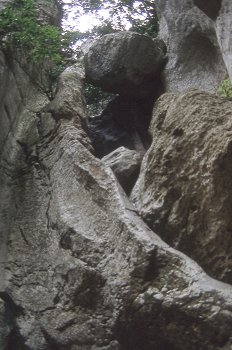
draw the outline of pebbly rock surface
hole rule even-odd
[[[128,31],[126,32],[119,32],[105,35],[93,42],[87,49],[84,57],[87,81],[109,92],[119,93],[126,96],[144,96],[155,93],[153,92],[160,89],[160,81],[159,76],[165,62],[165,53],[162,46],[158,40],[154,42],[151,37],[133,32]]]
[[[131,196],[137,208],[144,219],[154,231],[158,233],[165,241],[184,252],[198,262],[212,277],[231,283],[232,281],[232,255],[231,251],[232,239],[231,233],[232,223],[231,211],[232,207],[232,183],[231,179],[232,163],[231,155],[232,145],[232,114],[232,102],[207,93],[196,90],[178,94],[164,94],[155,106],[150,131],[152,135],[152,144],[143,161],[139,178]]]
[[[142,155],[137,152],[133,150],[128,149],[122,146],[112,152],[101,159],[103,162],[112,169],[116,177],[121,185],[124,189],[126,193],[129,193],[134,185],[138,175],[142,158]]]
[[[5,327],[0,331],[2,350],[22,349],[33,350],[152,350],[156,348],[160,350],[213,350],[229,349],[232,345],[232,286],[210,279],[197,264],[185,255],[170,247],[145,225],[115,179],[109,167],[92,155],[82,123],[82,113],[70,114],[71,106],[66,106],[77,98],[75,88],[78,71],[74,68],[63,73],[60,79],[58,90],[60,113],[57,102],[50,103],[47,97],[30,82],[16,62],[9,68],[3,58],[0,72],[5,72],[1,77],[5,82],[4,89],[0,89],[3,99],[0,123],[2,145],[0,161],[0,214],[1,218],[0,323]],[[65,90],[64,82],[69,75],[70,90]],[[80,73],[78,87],[82,85],[82,77]],[[13,96],[17,104],[12,103]]]
[[[181,1],[183,0],[157,0],[156,4],[160,19],[160,31],[159,36],[166,42],[168,49],[167,53],[168,61],[165,67],[163,75],[163,79],[166,91],[174,92],[181,91],[190,88],[197,88],[209,91],[215,92],[218,88],[223,80],[231,73],[231,60],[232,48],[231,43],[232,19],[232,4],[230,0],[224,0],[220,1],[216,0],[209,1],[197,0]]]

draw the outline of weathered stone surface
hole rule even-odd
[[[82,93],[83,89],[84,81],[85,77],[84,68],[80,63],[79,63],[67,68],[60,76],[58,82],[57,90],[54,98],[50,104],[46,107],[46,111],[51,112],[57,118],[67,118],[69,119],[76,118],[76,120],[84,120],[86,117],[86,106],[84,97]]]
[[[13,117],[14,123],[5,136],[5,143],[2,147],[0,181],[1,247],[4,254],[1,253],[0,298],[4,300],[5,305],[0,314],[1,320],[7,307],[12,309],[11,331],[2,342],[6,344],[4,350],[19,348],[30,350],[146,350],[162,349],[193,350],[212,350],[230,349],[232,326],[232,287],[209,278],[198,265],[181,253],[171,248],[146,226],[136,213],[115,180],[111,170],[91,154],[83,141],[85,138],[78,113],[71,118],[54,111],[52,116],[43,112],[48,100],[39,92],[24,97],[21,113],[16,110]],[[16,141],[17,137],[20,129],[20,145]],[[14,79],[8,89],[15,85]],[[9,151],[14,157],[7,156]],[[46,122],[46,117],[53,120]]]
[[[126,192],[129,193],[133,186],[135,182],[138,175],[141,162],[143,156],[137,152],[133,150],[128,149],[124,147],[120,147],[106,156],[102,158],[103,162],[112,169],[119,182]]]
[[[166,94],[161,97],[155,109],[150,130],[152,134],[153,142],[144,159],[140,176],[132,195],[137,207],[145,221],[170,244],[184,252],[200,263],[211,276],[232,283],[232,254],[231,250],[232,240],[231,232],[232,224],[231,212],[232,208],[231,154],[232,136],[231,132],[232,124],[232,103],[213,95],[201,92],[196,90],[178,95]]]
[[[209,91],[216,91],[228,73],[223,57],[224,57],[228,67],[231,62],[231,41],[229,33],[231,32],[231,0],[225,0],[225,6],[223,4],[218,21],[217,35],[216,32],[216,25],[214,19],[218,15],[220,8],[219,2],[214,0],[212,1],[191,0],[187,1],[177,0],[157,0],[156,3],[160,18],[160,37],[164,39],[168,47],[168,61],[163,74],[164,84],[167,91],[183,91],[188,88],[197,88]],[[221,46],[217,41],[220,36]]]
[[[84,59],[85,63],[87,81],[99,86],[106,91],[119,93],[128,96],[128,95],[145,96],[148,94],[154,94],[156,82],[158,87],[159,75],[165,60],[165,55],[159,44],[154,42],[150,37],[140,34],[128,31],[129,32],[120,32],[112,34],[108,34],[95,41],[88,49]]]
[[[223,56],[227,69],[229,75],[232,82],[232,2],[229,0],[221,0],[221,7],[216,22],[216,30],[218,39],[221,49]]]

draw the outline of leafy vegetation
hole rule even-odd
[[[62,31],[62,29],[54,25],[43,23],[39,17],[39,15],[35,0],[14,0],[2,10],[0,14],[0,48],[4,50],[7,55],[8,52],[9,56],[19,60],[19,56],[15,52],[20,53],[20,57],[27,61],[27,68],[31,65],[37,65],[37,72],[41,74],[40,84],[40,88],[49,95],[51,94],[51,89],[52,83],[63,69],[67,66],[69,60],[68,55],[70,52],[70,44],[73,40],[71,33]],[[49,80],[45,82],[43,78],[43,71]],[[39,85],[39,79],[37,79],[37,85]]]
[[[91,30],[82,34],[83,38],[89,38],[125,29],[129,25],[131,30],[141,33],[156,36],[158,29],[158,21],[155,6],[155,0],[87,0],[83,0],[78,4],[73,0],[71,5],[76,13],[77,21],[80,14],[89,14],[93,15],[101,20],[101,24],[95,27]],[[109,15],[106,20],[102,14],[105,10]]]
[[[227,98],[231,100],[232,100],[232,83],[229,78],[227,79],[225,79],[222,83],[218,91],[219,95]]]
[[[14,47],[19,49],[25,56],[29,60],[33,63],[40,63],[49,59],[50,63],[59,64],[63,61],[62,52],[63,48],[67,47],[66,39],[58,27],[52,25],[39,23],[35,4],[34,0],[15,0],[0,13],[0,24],[1,32],[0,45],[4,48]]]
[[[100,114],[105,107],[115,94],[109,93],[103,91],[98,87],[94,86],[91,84],[86,84],[85,87],[85,93],[86,103],[89,116],[90,115],[96,115]]]
[[[78,39],[80,43],[83,39],[97,37],[107,33],[111,33],[120,30],[125,30],[125,25],[130,23],[131,30],[152,35],[156,35],[158,27],[158,23],[153,0],[83,0],[79,2],[72,0],[72,10],[75,9],[77,17],[83,14],[91,14],[101,19],[101,25],[95,27],[90,31],[83,33],[77,31],[65,30],[54,25],[43,23],[39,17],[38,9],[36,5],[36,0],[12,0],[0,13],[0,48],[4,50],[11,57],[17,52],[30,64],[35,65],[49,77],[50,85],[47,92],[50,94],[52,84],[60,73],[70,62],[70,57],[73,57],[72,46]],[[97,100],[102,102],[106,101],[108,97],[98,88],[87,86],[86,89],[87,102],[97,112]],[[109,17],[103,20],[101,17],[102,10],[108,11]],[[42,86],[43,91],[48,87]],[[46,0],[50,2],[55,0]]]

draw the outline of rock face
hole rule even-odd
[[[186,1],[176,0],[159,0],[155,2],[160,16],[160,36],[166,41],[168,48],[168,62],[163,73],[164,84],[167,91],[182,91],[188,88],[197,88],[209,91],[216,91],[221,83],[226,77],[228,73],[231,74],[231,52],[232,54],[231,40],[232,4],[230,0],[224,0],[220,1],[216,0],[209,1],[193,0]]]
[[[102,157],[102,161],[112,169],[119,182],[126,192],[129,193],[134,185],[138,175],[141,162],[141,154],[133,150],[128,149],[124,147],[120,147],[103,158]]]
[[[105,35],[96,41],[89,47],[85,56],[86,77],[88,81],[100,87],[104,90],[111,92],[119,93],[126,96],[145,96],[154,92],[155,81],[159,82],[159,75],[165,61],[165,55],[161,45],[157,42],[153,42],[151,37],[128,31]]]
[[[117,183],[110,169],[91,154],[82,121],[85,105],[80,112],[83,96],[79,94],[78,113],[71,105],[81,91],[83,76],[77,67],[70,68],[62,74],[54,101],[49,102],[46,96],[31,83],[14,61],[9,68],[2,55],[1,77],[5,88],[1,89],[2,103],[1,120],[1,137],[0,208],[1,218],[0,323],[6,326],[0,333],[3,350],[21,349],[34,350],[152,350],[156,348],[160,350],[210,350],[229,349],[232,345],[231,337],[232,327],[232,287],[209,278],[196,263],[186,256],[170,247],[145,225]],[[69,88],[64,84],[68,76]],[[12,96],[17,103],[11,103]]]
[[[4,350],[18,349],[41,350],[111,350],[196,349],[227,349],[231,346],[232,316],[232,287],[212,280],[190,259],[167,245],[143,223],[119,187],[109,168],[91,154],[86,143],[86,138],[79,115],[67,116],[54,108],[52,116],[48,111],[54,105],[30,85],[24,98],[12,118],[13,122],[5,132],[5,142],[1,149],[1,191],[0,195],[1,227],[1,312],[0,323],[9,309],[10,320],[5,322],[5,331],[1,333]],[[62,80],[69,76],[69,85],[76,84],[78,71],[73,70],[72,75],[69,70],[62,75],[58,91],[63,100],[60,104],[62,110],[73,98],[61,92]],[[10,91],[19,91],[20,87],[8,72],[6,78]],[[9,106],[6,96],[12,96],[6,92],[3,106]]]
[[[76,65],[65,70],[60,76],[55,96],[51,102],[34,75],[32,69],[29,76],[17,60],[7,57],[0,51],[0,270],[0,350],[217,350],[230,350],[232,346],[232,286],[212,279],[190,258],[171,247],[148,227],[128,198],[109,167],[93,155],[93,149],[87,134],[85,100],[83,94],[84,76],[83,67]],[[167,107],[159,116],[159,127],[160,139],[156,143],[163,142],[162,129],[168,120],[165,111],[171,108],[177,119],[182,115],[187,124],[188,139],[184,145],[186,154],[190,154],[187,142],[194,143],[193,154],[204,158],[205,153],[212,157],[201,163],[203,175],[207,167],[209,177],[204,178],[206,188],[196,181],[214,211],[205,214],[207,220],[217,214],[214,227],[222,229],[223,238],[227,239],[224,228],[229,230],[230,192],[231,145],[229,140],[231,127],[229,112],[232,104],[212,96],[197,92],[178,97],[172,94],[160,100]],[[151,109],[144,98],[135,100],[121,95],[102,113],[106,120],[112,114],[108,127],[113,120],[120,131],[124,130],[136,149],[142,148],[144,126],[148,121],[145,108]],[[170,122],[177,125],[173,131],[177,146],[186,133],[180,128],[180,120]],[[149,152],[144,163],[149,162],[148,171],[153,172],[153,155]],[[194,105],[190,120],[185,112],[185,98],[188,106]],[[178,197],[179,192],[173,187],[169,200]],[[195,179],[195,167],[190,172],[182,166],[191,179]],[[168,158],[165,166],[169,169],[173,160]],[[212,191],[207,187],[213,175]],[[172,146],[171,140],[167,148],[167,154]],[[226,192],[222,178],[227,182]],[[200,144],[203,150],[196,153]],[[228,281],[229,273],[223,270]],[[152,129],[157,125],[154,119]],[[213,199],[218,201],[213,207]]]
[[[221,49],[225,63],[227,68],[228,74],[231,80],[232,80],[232,4],[230,0],[221,0],[221,4],[220,11],[216,20],[216,30],[218,39]]]
[[[144,159],[140,176],[132,195],[135,203],[145,221],[168,243],[186,253],[198,262],[210,275],[227,282],[232,282],[232,255],[231,251],[232,239],[231,233],[232,223],[231,212],[232,208],[231,155],[232,136],[231,132],[232,124],[232,102],[198,91],[192,91],[180,95],[170,94],[163,95],[156,105],[150,129],[153,141],[151,146]]]

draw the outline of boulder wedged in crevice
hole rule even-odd
[[[114,151],[105,156],[101,159],[105,164],[111,168],[114,173],[120,184],[128,195],[129,195],[137,179],[139,174],[140,166],[142,159],[142,155],[134,150],[130,150],[124,147],[119,147]]]
[[[166,48],[164,43],[160,38],[153,41],[151,37],[130,31],[125,31],[105,35],[91,43],[85,51],[84,60],[87,82],[100,87],[106,91],[116,93],[125,96],[144,97],[154,95],[154,90],[157,90],[156,82],[166,62]]]
[[[152,144],[143,161],[139,178],[132,192],[132,198],[141,215],[151,228],[161,236],[168,243],[184,252],[198,262],[211,276],[226,282],[232,283],[232,258],[230,247],[232,243],[231,230],[232,225],[231,216],[232,205],[231,158],[231,146],[232,140],[230,131],[232,123],[231,113],[232,103],[220,97],[196,90],[178,94],[165,94],[158,101],[154,109],[150,130],[152,137]]]

